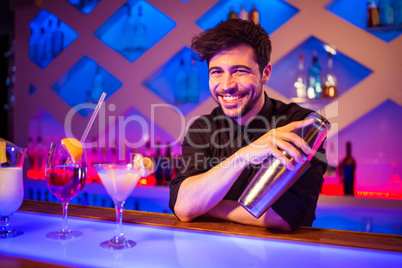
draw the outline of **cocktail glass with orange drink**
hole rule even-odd
[[[68,206],[70,201],[81,192],[85,184],[87,175],[87,168],[85,151],[82,146],[81,142],[73,138],[65,138],[58,142],[53,142],[51,145],[46,165],[46,181],[50,190],[57,198],[61,200],[63,207],[63,224],[60,230],[51,232],[45,235],[48,239],[64,240],[73,239],[82,236],[82,232],[69,229],[67,223]]]

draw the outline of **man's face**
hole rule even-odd
[[[271,71],[271,65],[269,64],[265,68],[262,75],[261,75],[254,50],[251,46],[244,44],[224,49],[216,53],[209,61],[209,85],[211,94],[214,100],[219,104],[226,116],[234,119],[243,117],[252,110],[255,106],[262,106],[264,101],[262,96],[263,90],[263,85],[268,82]]]

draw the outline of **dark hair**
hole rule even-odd
[[[246,43],[251,46],[254,50],[256,54],[257,62],[261,73],[263,70],[270,61],[270,56],[272,49],[270,39],[268,33],[262,28],[260,24],[255,24],[254,22],[240,19],[230,19],[225,21],[222,21],[213,28],[209,29],[194,37],[192,40],[191,48],[197,53],[201,61],[205,61],[209,64],[210,59],[219,51],[222,49]]]

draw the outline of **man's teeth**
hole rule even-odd
[[[225,101],[230,101],[228,102],[233,101],[234,101],[240,98],[238,97],[240,96],[222,96]]]

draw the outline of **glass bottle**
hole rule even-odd
[[[125,5],[127,9],[127,17],[124,23],[122,37],[122,50],[126,52],[130,52],[134,50],[134,39],[135,41],[134,33],[134,29],[135,27],[133,19],[131,15],[131,7],[127,2]]]
[[[347,195],[354,195],[355,187],[355,174],[356,164],[355,160],[352,156],[352,153],[351,142],[347,142],[346,147],[346,156],[341,162],[339,166],[339,174],[342,179],[344,186],[344,194]]]
[[[256,9],[256,7],[254,4],[253,7],[249,14],[249,20],[255,22],[253,23],[258,24],[259,22],[259,13]]]
[[[187,74],[185,70],[184,64],[184,60],[182,59],[181,58],[179,69],[176,76],[175,81],[175,86],[174,90],[175,102],[181,104],[186,103],[187,93]]]
[[[333,98],[337,97],[337,93],[338,89],[337,84],[337,77],[333,69],[333,55],[330,53],[328,53],[328,62],[327,69],[323,78],[324,78],[323,84],[324,88],[323,93],[323,97],[326,97]]]
[[[99,99],[101,95],[104,90],[104,80],[100,72],[100,67],[101,66],[97,65],[95,74],[92,85],[91,96],[91,101],[93,102],[97,102]]]
[[[402,25],[402,0],[394,0],[392,8],[393,6],[394,21],[394,25]]]
[[[61,22],[62,21],[58,20],[57,25],[57,27],[55,31],[53,31],[52,36],[52,56],[53,58],[57,56],[63,50],[64,46],[64,34],[60,29]]]
[[[392,1],[390,0],[381,0],[379,4],[380,18],[380,24],[384,26],[392,25],[394,22],[393,23],[394,18],[392,5]]]
[[[139,51],[143,51],[146,50],[146,38],[147,30],[145,25],[142,21],[142,6],[139,6],[138,11],[137,21],[136,21],[134,29],[135,49],[135,50]]]
[[[367,4],[367,27],[375,27],[379,25],[380,23],[379,9],[378,8],[374,0],[369,0]]]
[[[241,9],[240,14],[239,12],[238,18],[242,19],[243,20],[248,20],[249,16],[247,11],[246,11],[244,6],[242,6]]]
[[[304,68],[304,60],[303,53],[299,53],[298,64],[298,68],[295,79],[294,86],[296,90],[296,94],[297,98],[305,98],[307,93],[306,92],[306,74]]]
[[[234,12],[234,8],[232,7],[231,6],[231,10],[228,16],[228,19],[233,19],[237,18],[237,14]]]
[[[308,83],[307,96],[309,99],[320,98],[321,98],[322,93],[321,76],[321,68],[318,63],[318,59],[317,52],[315,49],[313,52],[312,65],[309,67],[308,72]]]
[[[195,59],[191,59],[191,65],[188,73],[187,82],[188,82],[187,89],[188,89],[187,96],[187,102],[192,103],[198,103],[199,99],[199,90],[200,92],[199,83],[199,77],[198,70],[195,64]]]

